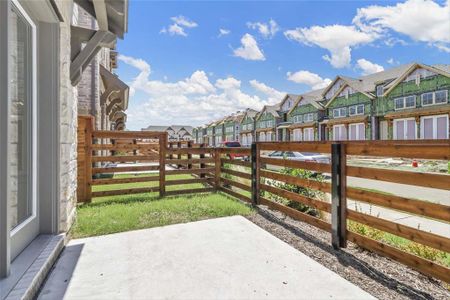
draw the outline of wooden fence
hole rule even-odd
[[[346,224],[349,220],[450,254],[450,239],[416,228],[404,225],[359,211],[347,207],[347,198],[392,210],[436,220],[450,225],[450,206],[393,195],[378,191],[347,186],[347,176],[450,191],[450,175],[443,174],[415,172],[348,165],[347,161],[350,156],[393,157],[450,161],[450,141],[383,141],[334,143],[330,142],[270,142],[254,143],[251,148],[208,148],[190,143],[167,143],[167,134],[158,132],[110,132],[92,130],[92,122],[86,122],[79,133],[78,190],[78,202],[87,202],[96,197],[149,192],[159,192],[160,196],[220,191],[254,205],[263,205],[331,233],[332,245],[336,248],[345,247],[348,240],[363,248],[388,257],[428,275],[450,283],[450,269],[442,265],[355,232]],[[291,151],[321,153],[331,158],[331,164],[274,158],[266,156],[272,151]],[[275,170],[269,166],[313,171],[319,174],[329,174],[332,180],[320,180],[295,176]],[[149,182],[149,187],[102,191],[92,191],[92,186],[130,183]],[[330,202],[283,188],[283,184],[308,188],[331,196]],[[285,205],[282,201],[274,201],[275,198],[296,202],[323,212],[328,218],[314,216]],[[121,173],[153,172],[148,176],[101,178],[103,174],[120,174]],[[140,162],[136,165],[106,166],[107,161],[121,163]],[[201,188],[190,188],[185,185],[200,184]],[[189,178],[176,178],[176,175],[185,175]],[[178,185],[176,189],[166,189]]]

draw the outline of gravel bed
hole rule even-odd
[[[330,234],[315,227],[292,219],[279,212],[273,211],[260,206],[257,214],[246,216],[249,220],[323,265],[377,298],[382,299],[450,299],[450,286],[440,281],[429,278],[407,267],[392,260],[364,250],[349,242],[347,249],[334,250],[331,244],[331,238]]]

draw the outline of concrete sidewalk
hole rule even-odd
[[[38,299],[331,299],[373,299],[373,297],[359,288],[244,218],[239,216],[230,217],[102,236],[70,241],[44,286]]]

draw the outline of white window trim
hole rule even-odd
[[[32,50],[31,57],[32,63],[31,86],[31,114],[32,118],[31,123],[31,134],[32,168],[30,176],[31,176],[32,192],[32,214],[13,229],[11,231],[10,235],[12,237],[25,227],[37,217],[37,46],[36,25],[21,5],[18,0],[12,0],[12,3],[22,15],[31,27]]]
[[[315,139],[314,133],[314,129],[315,128],[309,127],[303,129],[302,136],[304,141],[314,141]],[[305,137],[309,137],[310,136],[309,132],[312,132],[312,139],[308,139],[310,138],[305,139]]]
[[[351,140],[351,133],[350,135],[351,129],[352,127],[356,127],[356,141],[358,141],[367,140],[366,133],[366,127],[365,123],[350,123],[348,127],[347,140]],[[363,126],[364,139],[359,139],[359,133],[360,125],[364,125]]]
[[[343,118],[347,116],[347,107],[341,107],[339,108],[334,108],[333,111],[333,118]],[[335,116],[334,112],[336,111],[339,111],[339,116]],[[342,110],[345,109],[345,115],[341,115],[341,110]]]
[[[345,128],[345,125],[343,124],[336,124],[338,125],[333,125],[332,134],[332,140],[335,141],[342,141],[339,139],[335,139],[335,132],[336,130],[334,129],[339,128]],[[347,137],[345,138],[348,139],[348,132],[346,132]]]
[[[356,104],[358,105],[353,105],[348,107],[348,111],[350,117],[351,116],[364,115],[365,111],[365,104]],[[363,107],[363,109],[362,113],[358,113],[358,107],[361,106]],[[355,112],[353,115],[351,112],[351,108],[354,107],[355,107]]]
[[[436,90],[438,91],[428,92],[423,93],[419,96],[421,97],[421,105],[424,106],[441,105],[448,103],[448,90]],[[436,103],[436,92],[440,92],[443,91],[445,92],[447,101],[442,103]],[[432,95],[432,104],[424,104],[423,101],[423,95],[425,94],[429,94],[431,93]]]
[[[418,137],[418,133],[417,126],[415,118],[404,118],[400,119],[394,119],[393,122],[393,138],[394,140],[398,140],[397,135],[397,124],[399,121],[403,121],[414,120],[415,124],[415,139],[419,138]],[[404,130],[404,133],[406,133],[406,130]],[[405,127],[404,129],[406,129]]]
[[[409,109],[416,108],[417,105],[416,100],[416,95],[408,95],[410,96],[399,97],[394,99],[394,109],[395,111]],[[409,97],[414,97],[414,106],[408,107],[406,105],[406,98],[408,98]],[[396,105],[396,100],[400,100],[398,99],[402,99],[403,105],[403,107],[401,108],[397,108]]]
[[[436,123],[437,118],[444,117],[446,117],[447,121],[446,139],[450,138],[449,137],[449,128],[450,126],[449,121],[450,123],[449,116],[447,115],[435,115],[431,116],[424,116],[420,118],[420,139],[424,139],[424,120],[428,119],[432,119],[433,121],[433,139],[437,139],[437,128]]]

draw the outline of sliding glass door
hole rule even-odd
[[[39,231],[38,216],[38,206],[36,184],[36,109],[36,26],[17,1],[12,1],[10,8],[9,20],[10,24],[9,43],[10,109],[9,139],[10,149],[9,165],[10,181],[9,213],[11,236],[11,260],[15,257],[32,241]]]

